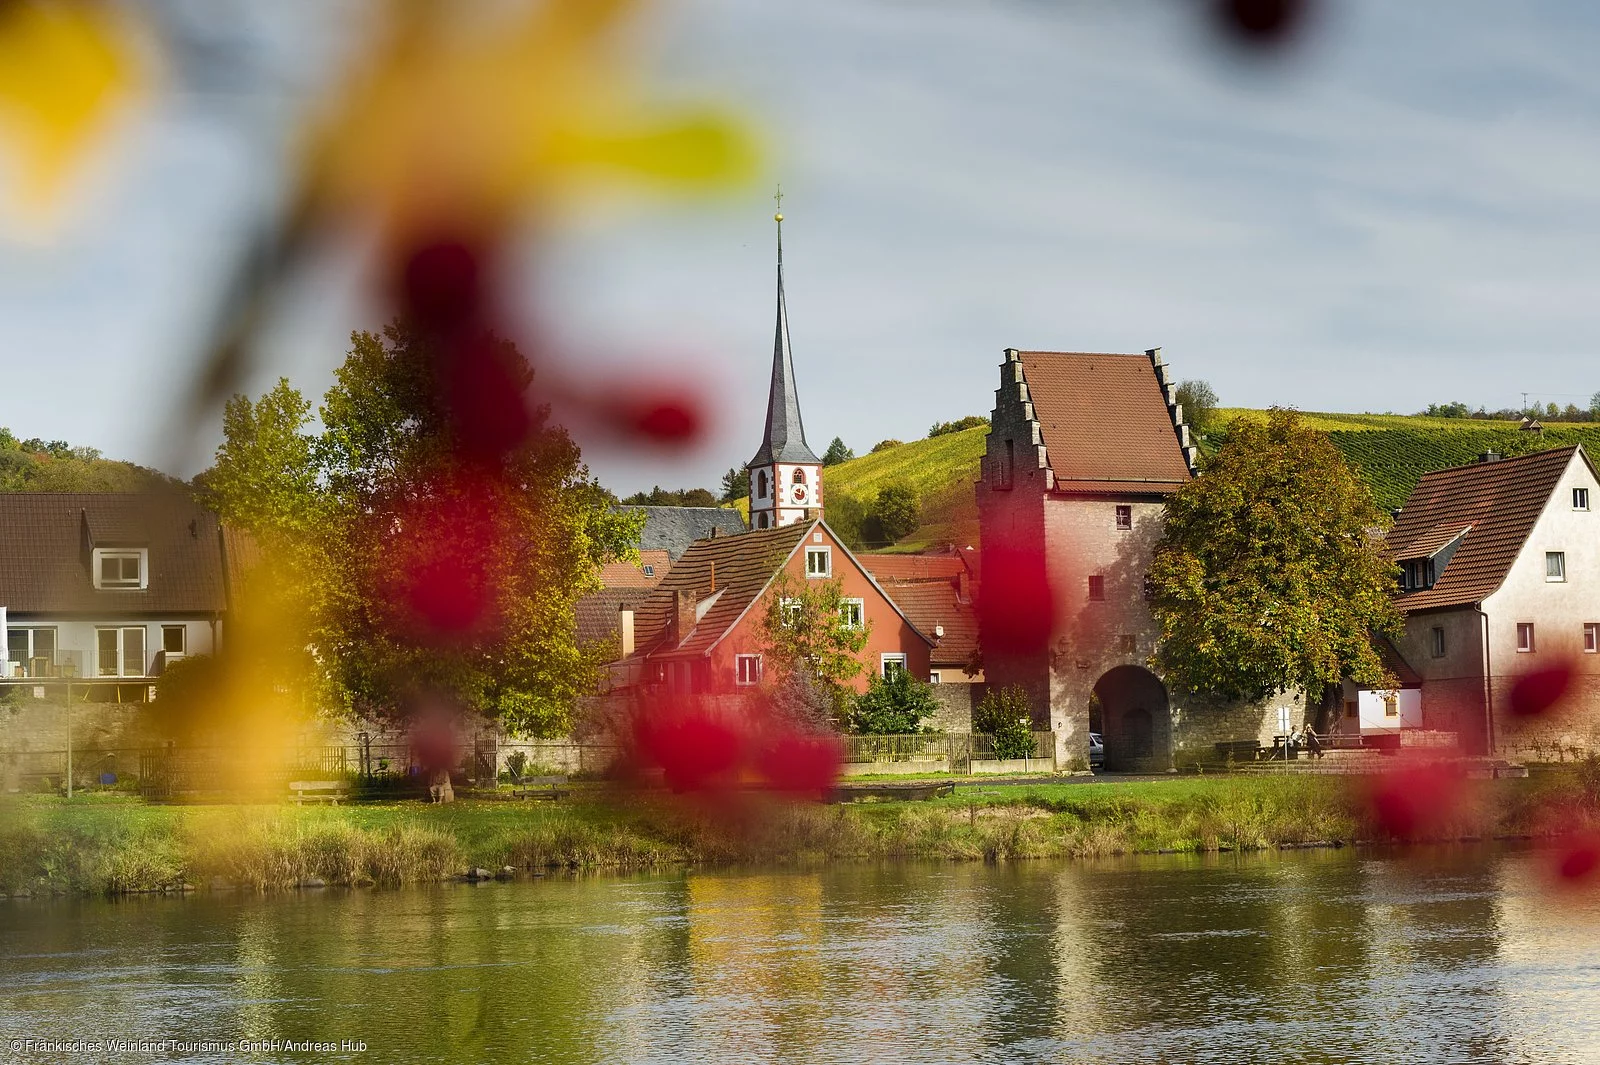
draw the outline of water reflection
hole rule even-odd
[[[367,1060],[728,1062],[761,1061],[1048,1061],[1565,1062],[1600,1059],[1600,970],[1594,901],[1553,901],[1532,854],[1432,847],[1395,854],[1343,851],[1245,857],[1162,857],[1088,863],[839,866],[811,871],[691,873],[656,877],[569,879],[404,891],[0,904],[0,1037],[278,1038],[367,1041]]]

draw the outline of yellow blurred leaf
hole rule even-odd
[[[99,4],[61,0],[15,0],[0,4],[0,153],[14,161],[12,176],[23,207],[49,206],[63,179],[103,123],[110,108],[133,86],[135,79],[131,51],[119,32],[121,28]]]
[[[708,112],[677,119],[674,124],[645,129],[612,132],[596,128],[559,131],[551,136],[546,159],[555,168],[604,168],[660,182],[699,187],[736,183],[754,176],[758,156],[751,138],[729,117]]]

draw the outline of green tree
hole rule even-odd
[[[928,434],[929,438],[960,432],[981,426],[985,427],[989,426],[989,419],[981,415],[971,415],[952,421],[934,423]]]
[[[1600,418],[1600,391],[1598,391],[1591,396],[1589,403],[1589,410],[1596,418]]]
[[[847,684],[863,671],[859,656],[870,635],[871,623],[851,615],[851,605],[845,601],[840,580],[798,580],[782,571],[769,590],[763,617],[763,634],[768,675],[779,685],[799,675],[810,679],[805,682],[826,692],[836,718],[842,718],[849,707],[850,692]]]
[[[894,483],[881,488],[866,514],[862,526],[862,535],[866,540],[880,544],[893,544],[916,529],[920,520],[920,501],[916,490],[902,483]]]
[[[1187,690],[1253,700],[1296,685],[1319,700],[1326,687],[1346,678],[1377,685],[1389,679],[1372,643],[1372,634],[1396,632],[1400,620],[1391,599],[1397,573],[1373,531],[1386,524],[1363,483],[1356,478],[1326,434],[1307,427],[1293,410],[1273,409],[1266,423],[1235,423],[1225,444],[1167,504],[1165,529],[1150,569],[1151,608],[1162,632],[1156,659],[1172,682]]]
[[[993,737],[995,757],[1002,759],[1027,758],[1033,756],[1035,745],[1032,727],[1032,712],[1026,691],[1021,685],[1014,685],[1001,689],[990,688],[973,712],[973,731]]]
[[[657,485],[649,492],[639,492],[620,500],[623,505],[639,505],[685,507],[715,507],[719,499],[708,490],[699,488],[674,490],[666,490]]]
[[[341,518],[335,550],[342,551],[355,593],[337,600],[339,644],[330,649],[352,706],[380,715],[400,711],[419,689],[444,692],[517,733],[548,735],[567,731],[576,699],[592,689],[595,661],[576,639],[575,602],[598,585],[598,566],[633,553],[643,515],[613,510],[564,429],[549,423],[547,406],[534,410],[529,432],[490,478],[461,458],[433,373],[438,360],[421,336],[396,323],[379,334],[358,333],[321,410],[325,432],[319,445],[323,477]],[[493,624],[442,644],[427,645],[409,637],[396,592],[448,574],[447,595],[487,597]],[[495,356],[518,389],[527,390],[533,371],[510,342],[495,341]]]
[[[930,685],[914,679],[906,669],[890,669],[885,675],[871,677],[867,691],[856,698],[851,709],[850,721],[851,731],[860,734],[886,735],[909,734],[932,731],[923,724],[937,713],[938,704]]]
[[[841,437],[836,436],[829,445],[823,457],[823,466],[832,466],[855,458],[854,452],[844,443]]]
[[[730,468],[723,476],[721,482],[722,492],[721,501],[726,502],[734,502],[748,497],[750,489],[750,474],[748,469],[740,468]]]
[[[311,404],[282,377],[274,387],[253,403],[247,396],[236,395],[226,404],[223,423],[224,441],[216,453],[213,466],[194,479],[199,498],[231,526],[248,532],[260,543],[286,548],[305,542],[322,526],[327,502],[318,488],[317,439],[305,431],[311,420]]]
[[[870,453],[876,454],[889,449],[900,446],[903,442],[897,439],[889,438],[880,441],[870,449]]]
[[[1218,397],[1208,381],[1195,379],[1181,382],[1176,388],[1176,399],[1182,407],[1185,421],[1197,434],[1203,434],[1210,428],[1214,413],[1218,403]]]

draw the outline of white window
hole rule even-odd
[[[800,620],[803,604],[799,598],[780,598],[779,605],[780,616],[784,625],[794,625]]]
[[[643,575],[647,576],[647,577],[655,575],[655,567],[651,564],[643,564],[641,568]]]
[[[1402,588],[1406,590],[1415,590],[1431,588],[1435,582],[1435,564],[1432,558],[1406,560],[1403,564]]]
[[[806,547],[806,577],[811,578],[831,578],[831,547]]]
[[[182,655],[186,653],[186,627],[182,625],[163,625],[162,630],[162,651],[169,655]]]
[[[1533,623],[1517,623],[1517,652],[1530,653],[1535,650],[1535,632]]]
[[[1572,491],[1572,508],[1576,511],[1585,511],[1589,510],[1589,493],[1587,488],[1574,488]]]
[[[141,589],[147,586],[145,559],[146,553],[143,549],[115,551],[97,548],[93,553],[93,570],[94,586],[98,589]]]
[[[758,654],[740,654],[735,656],[736,676],[736,684],[740,686],[752,686],[760,683],[762,670],[762,656]]]
[[[1564,552],[1546,552],[1546,582],[1565,582],[1565,569]]]
[[[929,684],[936,685],[941,683],[941,674],[939,670],[930,671],[929,680]]]
[[[1384,713],[1386,717],[1399,717],[1398,699],[1396,693],[1391,692],[1383,694]]]
[[[856,629],[862,628],[864,623],[864,602],[861,598],[842,600],[839,607],[845,628]]]
[[[1432,657],[1438,658],[1444,656],[1446,648],[1445,635],[1445,630],[1441,627],[1433,627],[1431,630],[1431,651]]]
[[[55,628],[22,628],[12,627],[7,629],[7,662],[6,675],[13,676],[41,677],[52,675],[54,671],[57,634]]]
[[[880,657],[880,673],[886,677],[890,675],[892,671],[905,671],[907,667],[907,656],[903,653],[882,653]]]
[[[1600,652],[1600,623],[1584,623],[1583,635],[1583,648],[1585,653],[1595,653]]]
[[[1120,530],[1128,530],[1132,528],[1132,520],[1131,505],[1117,505],[1115,508],[1115,520],[1116,528]]]
[[[141,627],[124,628],[104,628],[96,630],[97,644],[97,675],[104,676],[142,677],[146,675],[145,650],[145,629]]]

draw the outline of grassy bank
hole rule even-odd
[[[964,788],[951,797],[925,802],[829,806],[770,804],[757,800],[733,813],[655,797],[612,799],[599,792],[559,803],[460,802],[439,808],[413,802],[315,808],[264,806],[147,806],[127,797],[27,798],[0,807],[0,890],[9,893],[105,893],[221,887],[273,890],[314,883],[388,886],[448,879],[469,869],[632,868],[693,863],[771,863],[868,858],[997,859],[1256,849],[1376,838],[1358,789],[1337,778],[1239,776],[1133,782]],[[1551,805],[1576,801],[1581,790],[1571,774],[1553,773],[1525,781],[1495,781],[1432,832],[1436,839],[1544,833]]]

